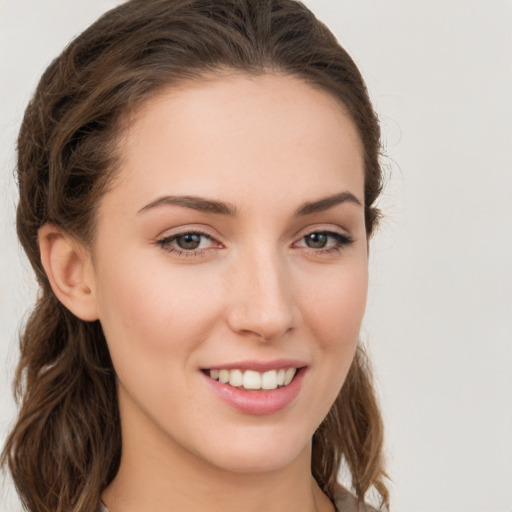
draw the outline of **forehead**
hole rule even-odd
[[[225,196],[255,195],[263,186],[285,188],[290,195],[296,189],[302,196],[309,188],[312,196],[332,193],[332,188],[352,188],[361,200],[364,180],[362,146],[354,125],[342,103],[331,94],[294,77],[276,74],[252,76],[234,74],[186,83],[166,89],[145,103],[131,119],[121,145],[121,182],[143,201],[161,193]]]

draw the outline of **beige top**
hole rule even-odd
[[[365,504],[358,509],[357,501],[353,495],[347,490],[343,486],[338,486],[335,492],[335,506],[337,512],[378,512],[377,510],[369,505]],[[101,503],[96,512],[110,512],[108,508]]]

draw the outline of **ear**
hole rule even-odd
[[[94,288],[94,274],[91,262],[90,252],[80,243],[66,234],[57,227],[51,224],[45,224],[38,230],[38,239],[42,264],[54,292],[61,303],[65,306],[76,316],[85,321],[93,321],[98,319]]]

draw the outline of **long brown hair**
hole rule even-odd
[[[73,41],[46,70],[25,113],[19,136],[17,167],[20,197],[17,212],[17,234],[35,271],[40,287],[39,298],[20,338],[21,356],[15,379],[15,395],[20,403],[19,415],[2,453],[2,464],[8,466],[25,507],[32,512],[89,512],[95,509],[103,489],[110,483],[118,470],[122,445],[115,374],[100,323],[79,320],[56,299],[41,264],[37,239],[39,227],[51,222],[72,236],[89,244],[93,240],[95,213],[100,198],[116,176],[117,146],[129,115],[164,88],[226,69],[252,74],[275,72],[296,76],[332,94],[343,103],[355,123],[364,148],[365,176],[365,222],[370,236],[379,216],[374,204],[381,190],[382,176],[379,163],[380,129],[362,78],[354,62],[325,26],[302,4],[294,0],[131,0],[107,13]],[[359,347],[343,388],[328,415],[313,437],[312,472],[322,489],[332,499],[340,465],[345,462],[351,473],[353,490],[360,502],[373,485],[385,505],[388,501],[382,455],[382,423],[371,380],[371,375],[363,350]]]

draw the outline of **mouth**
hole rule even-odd
[[[240,412],[251,415],[263,415],[276,413],[287,408],[295,401],[301,390],[309,365],[302,361],[286,359],[271,362],[253,361],[234,362],[229,364],[224,363],[210,368],[202,368],[201,371],[208,386],[221,400]]]
[[[298,372],[302,368],[290,367],[286,368],[272,369],[262,372],[250,369],[206,369],[202,371],[212,379],[219,382],[241,390],[256,391],[267,391],[274,390],[288,386],[294,379]]]

